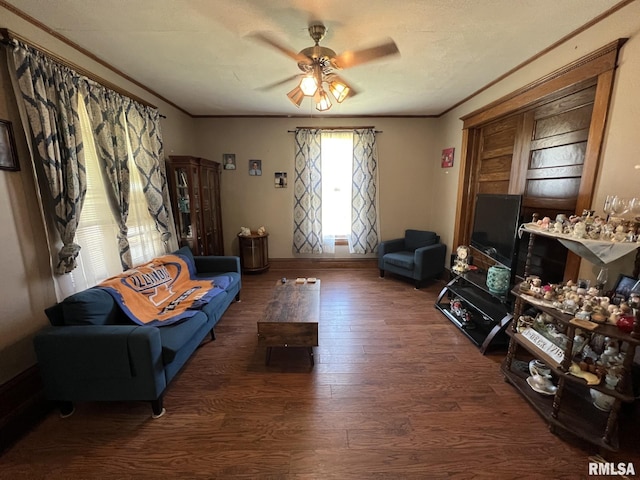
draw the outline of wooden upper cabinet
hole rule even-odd
[[[608,45],[586,57],[486,107],[463,118],[465,125],[454,244],[469,244],[476,193],[510,193],[523,195],[523,220],[528,221],[534,213],[554,218],[558,213],[573,214],[590,207],[598,169],[600,147],[602,143],[618,50],[625,41],[621,40]],[[580,260],[557,243],[537,238],[531,272],[542,276],[545,281],[558,281],[569,278],[577,278]]]
[[[171,156],[167,162],[167,172],[179,246],[189,246],[195,255],[224,255],[221,213],[220,190],[220,180],[221,164],[202,158],[186,156]]]

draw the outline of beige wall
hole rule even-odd
[[[637,140],[640,117],[640,31],[640,2],[633,2],[603,21],[525,67],[439,119],[439,136],[460,149],[462,140],[462,122],[460,118],[517,89],[586,55],[619,38],[630,38],[622,48],[612,96],[612,101],[601,159],[599,178],[596,188],[592,208],[602,214],[602,203],[607,194],[616,193],[627,196],[640,196],[640,170],[635,167],[640,164],[640,144]],[[458,162],[447,181],[433,185],[432,192],[435,198],[442,198],[447,212],[436,220],[437,229],[443,232],[450,249],[454,228],[455,205],[457,190]],[[631,254],[610,266],[610,283],[615,280],[620,272],[631,273],[635,256]],[[594,279],[599,269],[583,260],[581,276]]]
[[[0,170],[0,226],[1,262],[3,270],[0,292],[0,385],[35,363],[35,357],[32,345],[33,333],[48,324],[43,310],[56,301],[49,263],[49,255],[32,175],[28,150],[8,72],[5,49],[0,48],[0,119],[11,121],[16,139],[21,170],[17,172]],[[166,151],[188,151],[194,140],[192,127],[193,119],[83,56],[73,49],[57,41],[0,6],[0,27],[6,28],[31,40],[118,85],[132,93],[158,106],[161,113],[167,117],[162,123]]]
[[[445,147],[435,135],[436,119],[401,119],[379,118],[353,119],[293,119],[226,118],[222,119],[198,119],[195,129],[197,140],[196,146],[198,155],[221,162],[223,153],[235,153],[237,170],[222,171],[222,201],[225,253],[238,254],[237,235],[242,225],[254,229],[264,224],[269,233],[270,258],[292,258],[294,150],[294,134],[287,132],[299,126],[373,126],[382,133],[377,135],[379,163],[380,234],[383,240],[401,236],[407,228],[431,229],[439,210],[431,200],[431,188],[440,172],[438,152]],[[262,159],[262,177],[248,176],[248,159]],[[287,171],[288,187],[283,189],[273,187],[275,171]],[[433,164],[435,156],[437,169]]]

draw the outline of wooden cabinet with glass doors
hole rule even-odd
[[[220,183],[221,165],[216,162],[202,158],[187,156],[170,156],[167,165],[167,174],[169,181],[179,246],[189,246],[195,255],[224,255],[221,215],[220,194]]]

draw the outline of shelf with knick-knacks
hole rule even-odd
[[[615,304],[598,289],[570,281],[559,284],[545,284],[537,277],[528,275],[528,265],[536,235],[541,233],[567,242],[573,251],[597,258],[596,262],[601,265],[632,251],[640,245],[629,242],[613,242],[607,239],[599,241],[573,237],[570,233],[554,232],[542,227],[529,224],[522,228],[531,233],[524,280],[510,292],[515,298],[514,319],[508,333],[511,338],[507,355],[501,367],[504,376],[548,423],[552,431],[563,430],[606,449],[615,450],[619,448],[617,433],[621,403],[634,401],[631,370],[635,351],[640,342],[640,305]],[[544,375],[531,367],[532,358],[545,366]]]

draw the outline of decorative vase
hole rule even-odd
[[[488,270],[486,282],[488,288],[491,293],[501,295],[505,294],[509,290],[511,273],[509,268],[495,265],[489,268]]]

